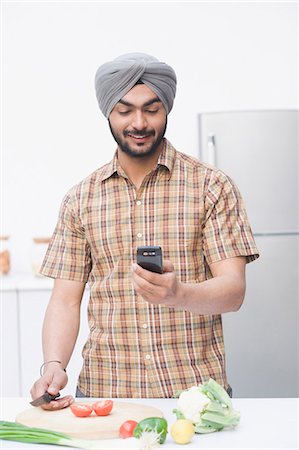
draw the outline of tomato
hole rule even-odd
[[[139,422],[137,422],[133,420],[128,420],[124,422],[119,429],[119,436],[124,439],[127,438],[131,437],[133,436],[133,432],[138,423]]]
[[[87,417],[91,414],[93,410],[92,407],[87,404],[81,403],[74,403],[70,405],[71,410],[75,416],[80,417]]]
[[[111,411],[113,407],[113,401],[111,400],[101,400],[92,404],[92,408],[98,416],[107,416]]]

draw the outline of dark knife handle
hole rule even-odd
[[[47,392],[45,392],[45,395],[44,393],[43,398],[46,403],[50,403],[51,401],[56,399],[56,398],[60,397],[60,393],[56,394],[57,395],[52,395]]]

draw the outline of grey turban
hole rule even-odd
[[[176,75],[174,71],[170,66],[154,57],[143,53],[130,53],[119,56],[115,59],[100,66],[97,71],[95,77],[95,83],[96,95],[99,106],[106,118],[108,118],[113,108],[120,99],[139,81],[148,86],[159,98],[163,104],[168,114],[172,108],[176,90]]]

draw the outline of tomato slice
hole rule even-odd
[[[70,405],[71,410],[75,416],[80,417],[87,417],[91,414],[93,410],[92,407],[86,404],[82,403],[74,403]]]
[[[111,400],[101,400],[92,404],[92,408],[98,416],[104,416],[108,415],[111,411],[113,407],[113,401]]]
[[[128,420],[124,422],[119,429],[119,436],[124,439],[127,438],[129,438],[133,436],[133,432],[138,423],[139,422],[137,422],[133,420]]]

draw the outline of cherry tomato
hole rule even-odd
[[[111,411],[113,407],[113,401],[111,400],[101,400],[92,404],[92,408],[98,416],[107,416]]]
[[[93,410],[92,407],[87,404],[81,403],[74,403],[70,405],[71,410],[75,416],[80,417],[87,417],[91,414]]]
[[[137,422],[133,420],[128,420],[124,422],[119,429],[119,436],[124,439],[127,438],[131,437],[133,436],[133,432],[138,423],[139,422]]]

